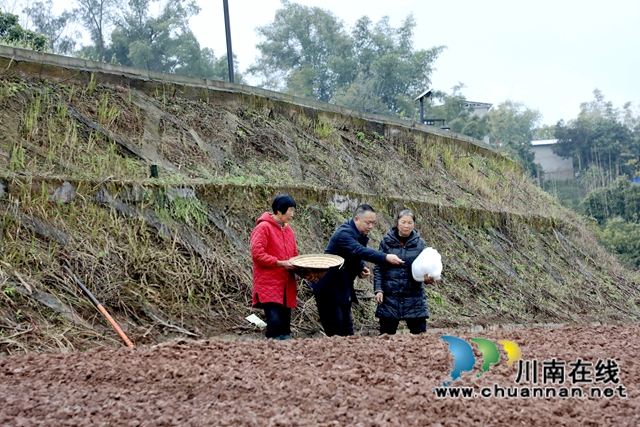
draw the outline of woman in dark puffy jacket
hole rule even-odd
[[[398,215],[396,225],[384,236],[380,244],[379,251],[396,255],[406,262],[400,265],[376,264],[374,271],[374,293],[378,305],[375,315],[379,318],[380,334],[395,334],[400,320],[405,320],[409,329],[412,334],[418,334],[426,331],[426,320],[429,316],[425,293],[422,282],[418,282],[413,279],[411,268],[413,262],[427,245],[415,228],[415,215],[409,210],[404,210]],[[433,283],[433,279],[426,274],[424,283]]]

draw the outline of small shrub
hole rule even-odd
[[[602,232],[599,238],[601,244],[616,253],[619,260],[628,267],[634,269],[640,268],[640,224],[630,223],[619,217],[615,217],[607,221],[602,228]]]
[[[334,131],[333,127],[328,123],[326,122],[319,122],[315,124],[314,133],[320,138],[326,138],[331,135]]]

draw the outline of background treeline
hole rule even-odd
[[[599,238],[600,242],[617,254],[619,259],[629,267],[636,269],[640,268],[640,185],[631,182],[640,182],[640,115],[630,102],[617,109],[599,90],[594,90],[594,100],[580,104],[579,116],[567,122],[560,121],[555,125],[542,130],[560,142],[554,147],[554,153],[567,158],[572,158],[577,177],[563,182],[547,181],[542,182],[543,188],[556,196],[564,205],[596,220],[600,231]]]
[[[415,120],[419,118],[418,103],[413,99],[430,86],[435,62],[446,46],[435,46],[429,49],[415,49],[414,44],[415,20],[411,14],[395,29],[386,16],[376,23],[364,15],[350,28],[332,12],[318,7],[308,7],[287,0],[283,0],[272,22],[256,29],[258,57],[244,72],[236,73],[236,80],[243,83],[250,77],[255,85],[349,107],[358,110]],[[0,43],[157,71],[226,80],[228,75],[226,55],[215,56],[211,49],[201,47],[188,25],[188,19],[200,12],[194,0],[167,0],[159,3],[151,0],[73,0],[72,7],[57,15],[53,11],[54,1],[0,0]],[[427,117],[444,119],[451,130],[487,141],[523,164],[533,174],[537,173],[528,145],[540,122],[540,113],[510,100],[494,107],[487,116],[480,118],[464,105],[463,84],[459,84],[448,93],[437,89],[428,101],[425,113]]]
[[[640,185],[631,183],[626,179],[620,179],[606,187],[599,188],[589,193],[585,199],[581,201],[579,208],[581,212],[592,217],[597,221],[600,231],[599,239],[602,244],[617,254],[619,259],[631,269],[640,269]]]
[[[386,16],[376,23],[364,15],[350,27],[328,10],[283,0],[271,23],[256,29],[258,55],[255,62],[236,75],[236,80],[296,95],[345,106],[358,110],[415,120],[419,118],[418,103],[413,99],[430,86],[438,55],[447,47],[438,45],[428,49],[415,49],[414,44],[415,19],[410,15],[397,27],[393,27]],[[636,200],[639,185],[629,184],[629,180],[640,176],[640,115],[630,102],[617,109],[596,89],[593,100],[582,103],[577,118],[551,125],[540,126],[541,113],[510,99],[495,106],[483,117],[474,114],[463,93],[464,85],[460,83],[449,90],[435,90],[426,103],[425,117],[444,119],[452,131],[483,140],[521,164],[532,177],[543,178],[542,171],[535,163],[530,141],[537,139],[560,139],[554,151],[561,156],[573,159],[578,178],[564,182],[540,181],[543,188],[557,196],[564,205],[597,219],[603,243],[620,254],[630,266],[637,266],[640,255],[639,206]],[[194,0],[73,0],[70,8],[57,15],[53,11],[54,1],[0,0],[0,43],[146,69],[223,80],[228,78],[226,54],[216,56],[212,49],[201,47],[187,21],[200,12]]]
[[[189,27],[188,19],[198,14],[200,9],[193,0],[171,0],[159,2],[155,0],[72,0],[72,9],[65,9],[59,16],[53,12],[54,6],[53,0],[40,1],[20,0],[0,0],[0,43],[117,64],[158,71],[223,80],[228,74],[226,54],[216,57],[212,49],[202,47]],[[32,33],[43,35],[45,39],[34,37]],[[242,75],[236,74],[236,81],[242,81]],[[156,14],[151,10],[160,10]]]

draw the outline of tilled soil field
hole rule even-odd
[[[283,341],[179,341],[146,348],[94,349],[80,354],[35,354],[0,358],[0,426],[294,426],[301,425],[334,426],[467,426],[474,425],[517,426],[637,426],[640,422],[640,325],[606,327],[571,326],[552,329],[540,328],[463,333],[459,331],[431,332],[418,336],[324,338]],[[475,367],[442,389],[443,382],[449,381],[454,359],[441,335],[447,334],[465,339],[484,338],[496,343],[501,359],[483,373],[483,355],[474,343]],[[514,341],[521,350],[520,360],[509,367],[500,339]],[[463,387],[472,388],[471,397],[451,397]],[[556,397],[525,397],[537,388]],[[532,381],[536,365],[538,383]],[[564,389],[574,395],[561,397]]]

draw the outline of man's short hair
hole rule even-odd
[[[373,207],[367,204],[360,204],[356,209],[353,216],[356,217],[356,216],[360,218],[366,211],[375,213],[375,211]]]
[[[296,207],[296,203],[294,199],[290,195],[286,194],[278,194],[274,199],[272,205],[272,209],[274,214],[278,214],[279,211],[282,214],[286,213],[290,207]]]

